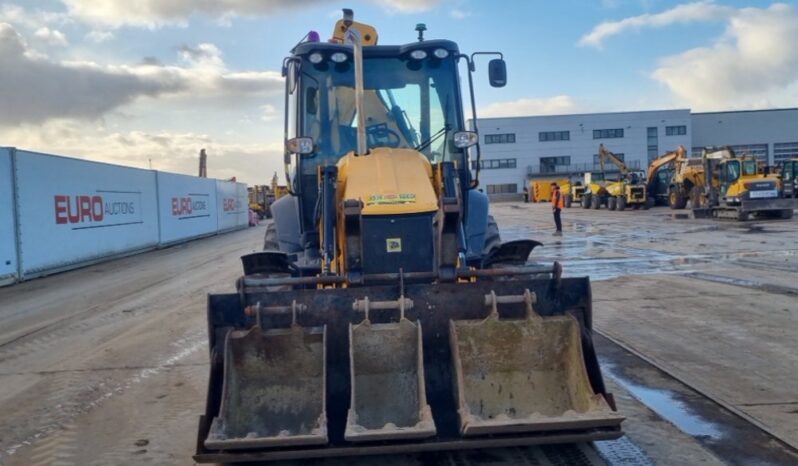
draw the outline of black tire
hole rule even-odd
[[[670,208],[675,210],[684,209],[687,203],[688,199],[684,196],[682,192],[678,187],[674,187],[669,190],[668,199],[669,204]]]
[[[563,199],[565,208],[571,208],[572,204],[572,198],[570,194],[566,194]]]
[[[654,197],[647,197],[644,207],[644,210],[648,210],[656,205],[656,201]]]
[[[617,210],[620,211],[624,211],[626,207],[626,198],[623,196],[617,198]]]
[[[601,198],[598,196],[592,196],[591,203],[591,207],[594,209],[599,210],[601,206]]]
[[[264,242],[263,251],[279,251],[279,244],[277,238],[277,234],[275,222],[271,221],[267,226],[266,231],[264,237]]]
[[[584,194],[582,198],[582,207],[585,209],[589,209],[591,206],[591,201],[592,195],[588,194]]]
[[[789,219],[793,218],[794,213],[794,209],[785,209],[780,212],[780,218],[783,219]]]
[[[709,207],[702,205],[701,201],[703,192],[702,188],[698,186],[694,186],[690,193],[690,200],[691,208],[694,209],[704,207]]]
[[[749,212],[746,211],[741,209],[737,211],[737,220],[740,221],[745,221],[747,220],[749,216]]]
[[[488,221],[485,233],[485,240],[483,248],[483,257],[488,257],[493,250],[499,248],[501,244],[501,240],[497,223],[492,215],[488,215]]]
[[[610,211],[615,211],[617,206],[617,198],[613,197],[609,197],[607,202],[607,206]]]

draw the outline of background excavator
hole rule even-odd
[[[477,54],[465,55],[450,40],[424,40],[422,24],[417,42],[396,46],[377,45],[377,30],[355,21],[346,9],[329,43],[310,32],[285,60],[286,176],[290,194],[274,202],[264,251],[243,256],[244,274],[237,282],[237,292],[208,296],[210,372],[206,409],[200,420],[195,461],[227,463],[587,441],[619,438],[622,418],[606,390],[593,346],[589,278],[562,278],[560,265],[527,265],[528,254],[541,243],[530,240],[502,242],[488,211],[487,197],[478,189],[479,150],[472,80]],[[466,131],[457,65],[467,66],[473,131]],[[507,83],[502,54],[491,53],[489,81],[496,88]],[[469,155],[476,157],[475,172],[470,172]]]
[[[610,210],[624,210],[628,207],[635,209],[643,208],[647,209],[653,206],[654,198],[649,199],[645,181],[645,174],[630,171],[623,160],[600,144],[598,152],[598,159],[603,181],[599,182],[598,188],[591,184],[589,193],[584,196],[590,200],[583,200],[583,204],[598,210],[603,204]],[[614,181],[606,181],[605,168],[607,161],[613,164],[619,169],[619,178]]]
[[[739,220],[746,220],[751,214],[758,217],[773,216],[787,219],[792,218],[795,209],[798,205],[795,199],[785,198],[780,177],[775,174],[763,173],[758,160],[752,156],[737,156],[731,148],[715,148],[709,147],[702,150],[703,172],[703,184],[692,188],[690,199],[692,209],[695,217],[733,218]]]
[[[683,145],[679,145],[676,150],[668,152],[654,159],[649,165],[646,172],[646,185],[649,197],[653,198],[657,205],[676,205],[679,200],[679,191],[671,189],[674,176],[687,161],[687,152]],[[689,194],[689,189],[683,197],[686,199]]]

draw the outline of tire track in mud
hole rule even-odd
[[[57,374],[57,382],[48,402],[57,402],[55,406],[45,406],[32,415],[25,414],[35,424],[27,429],[21,429],[15,425],[15,433],[24,430],[13,440],[13,444],[0,451],[0,464],[18,454],[27,447],[33,446],[50,438],[59,436],[81,416],[89,413],[113,397],[120,396],[133,386],[137,385],[174,367],[207,344],[205,332],[193,332],[173,342],[174,351],[160,360],[153,366],[139,370],[135,374],[120,381],[107,377],[99,382],[76,387],[75,380],[85,378],[85,371],[70,371]],[[56,446],[62,445],[56,441]],[[47,450],[46,445],[42,449]],[[55,449],[54,454],[59,452]]]

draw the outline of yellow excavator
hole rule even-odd
[[[559,264],[528,264],[536,240],[501,241],[485,195],[478,189],[480,156],[473,91],[474,59],[488,53],[462,54],[453,41],[424,39],[424,25],[417,26],[418,40],[404,45],[377,45],[377,30],[353,20],[352,10],[345,10],[329,42],[312,33],[292,49],[283,66],[286,83],[286,178],[290,193],[272,204],[273,219],[266,231],[266,250],[242,257],[244,275],[237,281],[237,292],[208,296],[210,376],[205,410],[200,419],[195,461],[204,463],[287,460],[586,441],[619,438],[622,419],[605,388],[593,344],[589,278],[563,278]],[[471,105],[471,130],[466,130],[457,64],[466,64]],[[489,83],[496,88],[506,84],[506,66],[499,53],[490,53]]]
[[[759,162],[756,157],[748,155],[737,156],[730,147],[717,148],[709,147],[702,150],[703,172],[703,185],[693,187],[690,200],[693,213],[696,218],[712,217],[717,218],[731,218],[743,221],[753,215],[757,217],[777,217],[787,219],[791,218],[798,203],[796,199],[785,197],[779,175],[763,173]]]
[[[674,150],[666,153],[653,160],[649,165],[646,172],[646,185],[649,197],[653,198],[656,205],[673,205],[676,199],[677,192],[671,190],[672,181],[682,165],[687,161],[687,152],[684,146],[680,145]]]
[[[653,206],[654,200],[648,197],[645,181],[645,175],[641,173],[630,171],[623,160],[607,149],[604,145],[600,144],[598,152],[598,159],[603,180],[597,188],[591,187],[590,193],[585,196],[590,198],[588,202],[582,201],[591,208],[598,209],[604,204],[610,210],[617,210],[622,211],[629,207],[636,210],[640,208],[648,209]],[[614,164],[619,170],[619,178],[614,181],[606,181],[605,168],[607,162]]]

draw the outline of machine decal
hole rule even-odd
[[[404,204],[412,203],[416,203],[416,193],[401,193],[399,194],[377,194],[369,196],[366,202],[366,206],[377,205]]]
[[[386,251],[389,253],[402,253],[402,245],[401,238],[386,238]]]

